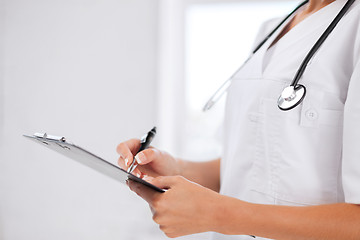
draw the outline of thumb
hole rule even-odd
[[[139,165],[144,165],[154,161],[160,157],[160,152],[158,149],[154,148],[148,148],[138,153],[135,157],[136,160]]]
[[[174,187],[178,182],[183,180],[183,177],[179,176],[159,176],[161,177],[157,177],[150,180],[149,183],[150,183],[162,189],[170,189]]]

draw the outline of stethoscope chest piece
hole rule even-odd
[[[342,18],[350,8],[351,6],[356,0],[348,0],[344,6],[314,45],[306,56],[301,65],[297,71],[295,76],[289,87],[285,88],[278,99],[278,108],[284,111],[290,110],[294,108],[300,104],[303,100],[306,93],[306,89],[303,85],[299,85],[298,83],[304,73],[307,66],[314,55],[322,45],[327,38],[337,25]],[[242,67],[240,67],[216,92],[207,103],[204,108],[204,112],[205,111],[211,108],[218,100],[229,87],[231,81],[236,74],[240,71]],[[245,63],[264,45],[264,43],[268,41],[272,35],[276,33],[281,26],[293,15],[296,11],[309,2],[309,0],[305,0],[280,23],[255,49],[252,54]]]
[[[281,110],[285,111],[290,110],[294,108],[300,104],[304,98],[306,94],[306,88],[302,85],[299,85],[295,86],[290,86],[285,88],[278,99],[278,106]]]

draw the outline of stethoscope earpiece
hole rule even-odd
[[[306,90],[305,86],[299,84],[296,87],[292,86],[286,87],[282,92],[278,99],[278,108],[284,111],[290,110],[294,108],[300,104],[303,100],[306,94]]]

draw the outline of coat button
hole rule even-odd
[[[311,121],[314,121],[318,119],[318,113],[317,111],[313,109],[308,109],[310,110],[307,110],[305,114],[307,119]]]

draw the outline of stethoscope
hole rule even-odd
[[[309,62],[339,22],[349,9],[355,0],[348,0],[347,2],[335,18],[314,45],[306,56],[301,65],[297,71],[295,76],[293,80],[290,85],[283,90],[277,101],[278,108],[284,111],[290,110],[294,108],[300,104],[303,100],[306,94],[306,89],[304,85],[298,84],[300,79],[304,73]],[[251,58],[267,41],[297,10],[309,2],[309,0],[306,0],[294,9],[286,18],[282,20],[280,24],[270,33],[267,36],[254,50],[250,56],[245,62],[229,79],[224,82],[212,96],[208,101],[203,108],[203,111],[206,111],[212,108],[215,103],[219,101],[222,96],[227,90],[230,86],[232,80],[235,76]]]

